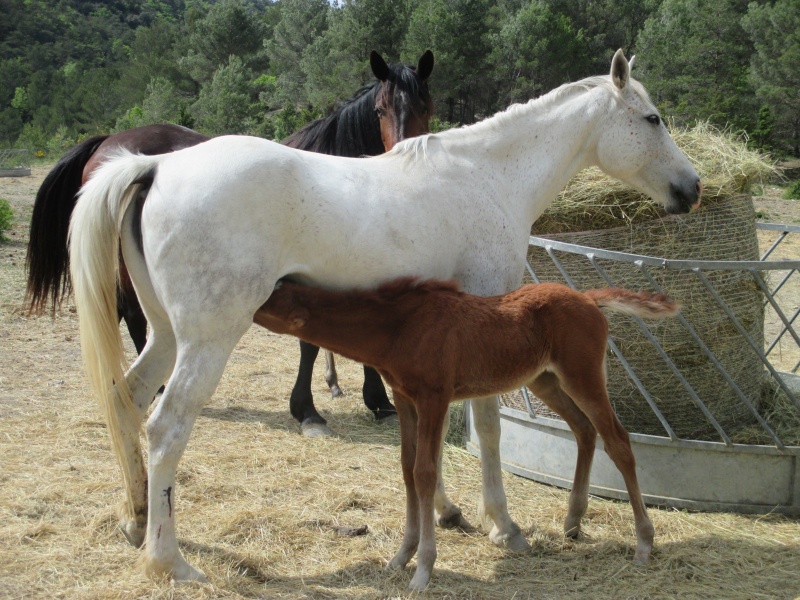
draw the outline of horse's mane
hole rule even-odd
[[[380,154],[385,150],[380,135],[380,124],[374,112],[375,97],[381,84],[375,82],[362,87],[350,98],[340,103],[331,114],[311,122],[284,140],[282,144],[298,149],[333,155],[355,157]]]
[[[596,88],[601,88],[609,90],[614,98],[625,103],[624,97],[619,92],[608,75],[601,75],[589,77],[575,82],[568,82],[542,96],[530,100],[526,103],[511,105],[507,108],[484,120],[474,124],[452,129],[438,133],[424,135],[401,141],[387,154],[395,154],[401,156],[425,157],[430,141],[439,140],[446,140],[454,136],[463,135],[462,130],[467,129],[478,134],[487,134],[501,124],[523,113],[531,113],[542,112],[550,108],[554,105],[574,95],[586,92]],[[631,78],[629,84],[635,92],[647,102],[651,102],[645,88],[637,81]]]

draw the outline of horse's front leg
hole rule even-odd
[[[300,361],[297,378],[290,396],[290,411],[293,417],[299,422],[302,434],[307,437],[333,436],[333,432],[328,427],[326,421],[317,411],[314,405],[311,387],[314,364],[319,352],[319,347],[300,340]]]
[[[479,440],[482,471],[482,482],[483,500],[479,510],[484,527],[492,526],[489,535],[492,542],[499,546],[503,546],[515,551],[523,551],[531,547],[518,526],[512,521],[507,508],[507,501],[503,486],[499,446],[500,440],[500,424],[499,399],[495,396],[470,401],[475,427]]]
[[[387,565],[387,569],[403,569],[416,552],[419,543],[420,521],[418,498],[415,486],[414,475],[414,466],[416,458],[417,436],[417,413],[411,400],[396,393],[395,398],[400,423],[401,439],[401,463],[406,492],[406,523],[401,547]]]

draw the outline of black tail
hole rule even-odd
[[[76,202],[76,196],[81,186],[83,169],[98,147],[109,136],[103,135],[90,138],[71,149],[50,171],[37,192],[31,220],[30,235],[26,259],[27,282],[26,301],[29,312],[42,313],[46,308],[50,299],[54,313],[62,300],[70,291],[68,240],[68,233],[70,218]]]

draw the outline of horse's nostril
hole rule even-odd
[[[698,199],[702,196],[703,188],[702,182],[699,178],[696,182],[696,186],[695,186],[697,194]]]

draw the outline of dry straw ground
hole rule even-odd
[[[296,342],[253,329],[237,347],[221,386],[199,420],[179,470],[178,529],[183,552],[209,575],[211,585],[175,588],[167,582],[146,580],[137,566],[137,553],[116,529],[114,508],[121,498],[120,479],[102,422],[82,376],[74,310],[69,304],[55,319],[22,315],[24,246],[34,193],[47,169],[35,167],[33,178],[0,179],[0,196],[9,199],[18,215],[11,242],[0,246],[0,454],[0,598],[404,598],[411,571],[390,575],[382,569],[400,543],[404,509],[397,429],[375,424],[358,399],[358,366],[340,360],[346,398],[334,402],[327,398],[321,376],[315,379],[315,394],[339,439],[302,439],[286,408],[296,366]],[[638,567],[632,563],[634,532],[629,505],[592,498],[583,535],[576,543],[561,537],[567,492],[506,474],[505,482],[512,514],[532,543],[532,550],[518,556],[493,547],[483,533],[438,532],[439,556],[430,588],[421,596],[435,598],[793,598],[800,594],[800,521],[782,517],[692,513],[652,508],[657,540],[650,565]],[[455,446],[447,446],[444,463],[449,492],[474,523],[480,485],[479,460]],[[334,526],[369,526],[367,535],[347,538],[333,532]]]

